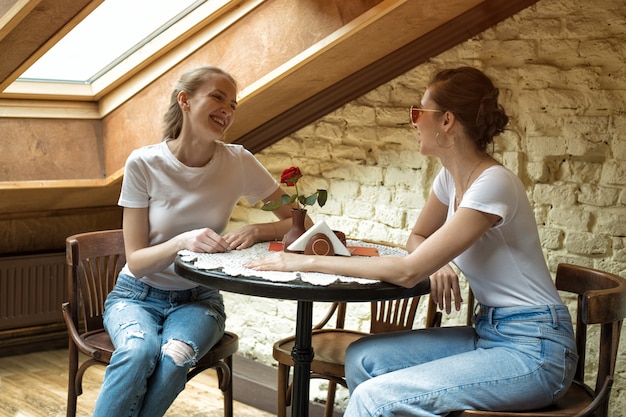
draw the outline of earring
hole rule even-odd
[[[437,132],[436,137],[436,143],[437,143],[439,147],[446,149],[450,149],[451,148],[455,145],[455,141],[453,140],[451,145],[446,147],[440,144],[439,139],[440,132]]]

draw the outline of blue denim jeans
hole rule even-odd
[[[149,417],[162,416],[185,386],[187,372],[223,335],[225,324],[225,316],[222,296],[219,292],[201,287],[183,291],[167,291],[156,289],[129,276],[121,274],[114,288],[105,301],[104,323],[116,349],[108,365],[93,416],[100,417],[144,416]],[[172,341],[184,342],[186,348],[193,347],[193,352],[183,361],[163,352],[163,346]]]
[[[528,410],[549,405],[565,393],[574,376],[577,358],[571,318],[566,306],[549,306],[497,308],[478,306],[474,326],[432,328],[370,336],[353,343],[348,349],[346,359],[346,378],[351,395],[344,417],[385,416],[406,416],[423,417],[444,416],[451,411],[465,409],[506,410]]]

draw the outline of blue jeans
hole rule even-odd
[[[423,417],[444,416],[451,411],[466,409],[505,410],[528,410],[549,405],[565,393],[574,376],[577,358],[571,318],[566,306],[549,306],[497,308],[478,306],[474,327],[443,327],[369,336],[354,343],[348,348],[346,359],[346,378],[351,395],[344,417],[384,416],[413,416]]]
[[[93,416],[100,417],[146,416],[151,417],[162,416],[185,386],[187,372],[223,335],[225,324],[225,316],[222,296],[219,292],[201,287],[183,291],[167,291],[156,289],[129,276],[121,274],[105,302],[104,325],[114,344],[115,350],[107,369]],[[184,347],[182,357],[173,353],[163,346],[172,346],[171,341],[184,342],[172,344]]]

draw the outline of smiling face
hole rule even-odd
[[[197,135],[203,137],[208,136],[214,139],[221,139],[234,120],[234,112],[237,106],[236,96],[237,92],[236,87],[228,77],[220,74],[214,74],[195,91],[192,94],[180,93],[179,101],[184,113],[187,113],[187,122],[189,122],[191,130]]]

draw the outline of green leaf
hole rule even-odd
[[[317,197],[317,193],[315,193],[305,198],[302,195],[301,203],[306,205],[310,205],[311,206],[315,204]]]
[[[270,202],[266,202],[261,208],[262,210],[267,211],[273,211],[277,209],[282,205],[281,201],[268,201]]]
[[[317,200],[320,207],[323,207],[325,204],[327,200],[327,190],[319,189],[317,191],[318,196]]]
[[[295,202],[297,196],[298,195],[294,194],[290,196],[286,194],[283,194],[281,197],[281,203],[285,205],[288,205],[293,203],[294,202]]]
[[[326,190],[318,189],[315,193],[307,197],[300,195],[296,192],[297,193],[290,195],[284,193],[279,201],[268,201],[260,208],[265,211],[273,211],[277,209],[282,205],[290,205],[297,201],[298,201],[300,205],[305,206],[307,205],[312,206],[317,202],[321,208],[326,204],[328,195]]]

